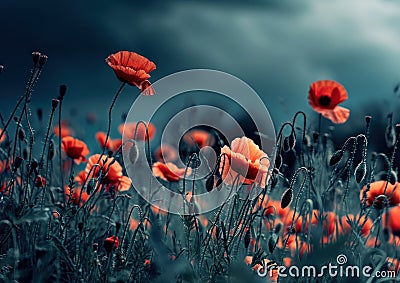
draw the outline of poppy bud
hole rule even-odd
[[[367,125],[371,122],[372,116],[365,116],[365,120],[367,124]]]
[[[289,140],[289,136],[287,137],[285,137],[283,144],[283,151],[285,152],[289,152],[292,148],[290,147]]]
[[[43,117],[43,111],[40,107],[38,110],[37,108],[37,114],[39,121],[41,121]]]
[[[25,131],[21,128],[19,128],[18,135],[19,138],[22,142],[25,138]]]
[[[52,99],[52,109],[55,110],[53,109],[57,108],[59,101],[58,99]]]
[[[344,154],[344,152],[341,148],[340,150],[336,151],[332,156],[330,159],[329,164],[331,166],[336,165],[342,158]]]
[[[40,55],[39,60],[39,66],[40,68],[44,66],[43,65],[47,62],[48,56],[44,55]]]
[[[396,138],[396,135],[394,127],[392,125],[388,125],[386,128],[385,133],[385,138],[387,147],[389,147],[389,148],[394,146]]]
[[[4,69],[4,66],[2,65],[0,65],[0,73],[2,73]]]
[[[400,133],[400,124],[396,124],[395,128],[396,126],[396,134],[399,135]]]
[[[292,201],[293,197],[293,190],[292,188],[288,188],[283,194],[281,200],[281,208],[283,209],[290,205]]]
[[[104,247],[108,254],[109,253],[113,250],[113,248],[117,249],[119,245],[119,241],[118,236],[113,236],[106,238],[104,241]]]
[[[279,169],[282,165],[283,159],[282,160],[282,156],[280,153],[276,155],[275,162],[275,168]]]
[[[60,85],[59,90],[59,100],[62,101],[65,95],[67,90],[67,86],[65,85]]]
[[[274,232],[275,234],[279,234],[282,228],[282,223],[278,223],[275,227]]]
[[[355,178],[357,183],[359,183],[364,180],[364,179],[366,175],[367,168],[366,166],[366,162],[363,161],[359,163],[355,170]]]
[[[53,160],[55,156],[55,145],[54,140],[50,140],[49,144],[48,153],[48,160]]]
[[[116,233],[117,235],[121,227],[121,222],[117,221],[119,222],[116,222]]]
[[[131,163],[132,164],[136,163],[139,154],[137,145],[136,144],[133,140],[132,142],[132,145],[130,149],[129,150],[129,155],[128,153],[129,160]]]
[[[92,192],[96,185],[96,180],[95,178],[91,178],[88,183],[86,189],[87,193],[90,194],[92,193],[90,192]]]
[[[32,58],[35,66],[36,66],[38,62],[41,55],[41,53],[39,52],[32,52]]]
[[[28,159],[28,149],[25,147],[23,150],[23,159],[26,159],[24,160]]]
[[[270,239],[269,237],[268,246],[270,253],[273,253],[274,249],[275,249],[278,238],[278,236],[274,233],[272,233]]]
[[[213,174],[208,178],[207,179],[205,184],[206,188],[206,189],[209,193],[214,187],[214,176]]]
[[[247,249],[250,243],[251,238],[251,234],[250,227],[249,230],[248,228],[244,237],[244,244],[246,249]]]
[[[33,171],[34,170],[37,169],[38,165],[38,162],[35,160],[34,159],[31,163],[31,167]]]
[[[46,186],[46,179],[40,175],[37,175],[35,179],[35,186],[39,188],[42,188]]]
[[[17,156],[14,162],[14,170],[17,170],[21,165],[24,159],[22,157],[18,156]]]

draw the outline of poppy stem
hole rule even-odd
[[[319,120],[318,133],[321,134],[322,128],[322,114],[319,114]]]
[[[105,141],[104,142],[103,149],[98,161],[96,162],[98,163],[104,155],[105,151],[107,147],[107,143],[109,139],[110,131],[111,127],[112,115],[112,110],[118,97],[121,92],[123,88],[126,84],[126,82],[123,82],[118,90],[114,96],[111,105],[109,109],[108,116],[108,127]]]

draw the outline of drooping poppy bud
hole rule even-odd
[[[35,179],[35,186],[39,188],[42,188],[46,186],[46,179],[40,175],[37,175]]]
[[[114,236],[116,235],[109,237],[104,240],[104,247],[108,254],[109,253],[115,248],[116,249],[117,249],[119,245],[119,241],[118,236]]]

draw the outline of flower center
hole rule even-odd
[[[328,107],[329,106],[331,102],[331,98],[329,96],[325,95],[321,95],[318,100],[319,104],[324,107]]]

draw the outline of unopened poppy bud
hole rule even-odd
[[[47,62],[48,56],[44,55],[40,55],[39,60],[39,67],[43,67],[43,65]]]
[[[283,194],[281,200],[281,208],[283,209],[287,207],[291,204],[293,197],[293,190],[292,188],[288,188]]]
[[[107,252],[108,253],[110,253],[115,247],[115,249],[118,248],[119,244],[119,241],[118,236],[113,236],[106,238],[104,241],[104,247]]]
[[[37,169],[38,165],[38,162],[35,160],[34,159],[31,163],[31,167],[33,171],[34,170]]]
[[[208,192],[212,191],[212,190],[214,187],[214,176],[213,174],[208,178],[207,179],[205,184],[206,188],[206,189]]]
[[[18,156],[15,158],[14,166],[14,170],[17,170],[21,165],[24,159],[22,157]]]
[[[282,160],[282,156],[280,153],[276,155],[275,162],[275,168],[279,169],[282,165],[283,159]]]
[[[116,233],[117,235],[121,227],[121,222],[117,221],[119,222],[116,222]]]
[[[372,117],[373,116],[365,116],[365,120],[368,125],[371,121]]]
[[[396,134],[399,135],[400,133],[400,124],[396,124],[395,128],[396,126]]]
[[[49,144],[48,153],[48,160],[53,160],[55,156],[55,145],[54,140],[50,140]]]
[[[37,175],[35,179],[35,186],[39,188],[42,188],[46,186],[46,179],[40,175]]]
[[[139,153],[138,148],[135,142],[133,141],[132,140],[132,145],[130,149],[129,148],[129,152],[128,157],[129,155],[129,160],[131,163],[132,164],[136,163],[136,162],[138,158]]]
[[[41,121],[43,117],[43,111],[40,107],[38,110],[37,108],[37,114],[39,121]]]
[[[26,146],[23,150],[23,158],[24,160],[28,159],[28,150]]]
[[[250,228],[248,228],[244,237],[244,244],[246,249],[247,249],[250,243],[251,237],[251,233]]]
[[[19,128],[18,136],[21,141],[23,141],[25,138],[25,131],[21,128]]]
[[[340,150],[336,151],[332,156],[330,159],[329,164],[331,166],[336,165],[342,158],[344,154],[344,152],[341,148]]]
[[[67,86],[65,85],[60,85],[59,90],[59,100],[62,101],[65,95],[67,90]]]
[[[59,101],[58,99],[52,99],[52,107],[53,109],[57,108]]]
[[[364,179],[366,175],[367,168],[366,166],[366,162],[363,161],[359,163],[355,170],[355,178],[357,183],[359,183],[364,180]]]
[[[388,125],[386,128],[385,133],[385,138],[387,147],[389,147],[389,148],[394,146],[396,139],[396,135],[394,127],[392,125]]]
[[[4,69],[4,66],[2,65],[0,65],[0,73],[2,73]]]
[[[98,249],[98,243],[93,243],[92,246],[94,252],[96,252]]]
[[[32,58],[35,66],[36,64],[37,66],[38,61],[39,63],[39,57],[40,59],[41,53],[39,52],[32,52]]]
[[[282,228],[282,223],[279,223],[275,226],[274,231],[275,234],[279,234]]]

